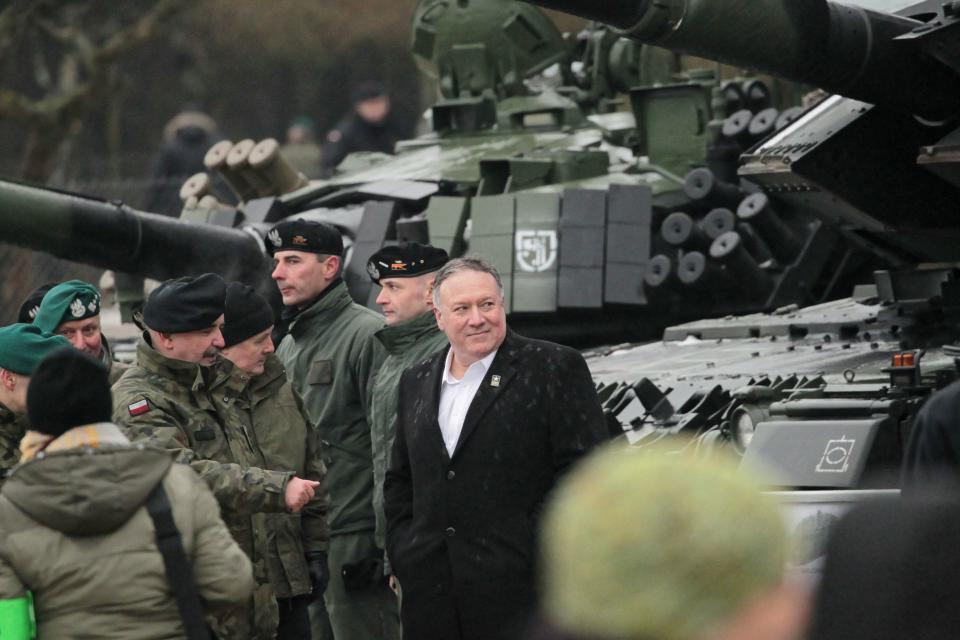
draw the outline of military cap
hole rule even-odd
[[[64,337],[45,332],[36,325],[23,323],[18,323],[0,328],[0,367],[18,374],[30,376],[41,360],[52,351],[64,346],[71,347],[70,342]]]
[[[34,371],[27,392],[27,413],[31,429],[49,435],[58,436],[72,428],[78,426],[110,421],[112,414],[112,399],[107,368],[101,362],[70,346],[54,350],[43,358]]]
[[[101,296],[99,292],[93,285],[77,280],[71,280],[55,286],[44,295],[34,322],[38,326],[45,331],[53,333],[62,322],[80,320],[100,315]]]
[[[144,304],[143,313],[143,320],[147,327],[153,330],[166,333],[184,333],[209,328],[224,312],[226,285],[220,276],[212,273],[208,273],[194,277],[189,276],[165,281],[153,290]]]
[[[545,513],[543,523],[544,611],[548,621],[562,632],[594,638],[655,638],[659,640],[688,640],[700,637],[707,629],[730,620],[752,598],[778,585],[783,576],[787,553],[785,526],[776,505],[733,461],[719,456],[709,458],[621,448],[604,448],[592,455],[560,483]]]
[[[285,220],[275,225],[267,234],[267,246],[272,256],[276,251],[289,250],[339,256],[343,255],[343,240],[340,232],[335,226],[323,222],[300,220]]]
[[[18,315],[17,322],[22,323],[32,323],[39,312],[40,304],[47,292],[58,284],[53,282],[51,283],[45,283],[33,291],[24,299],[19,310]]]
[[[227,288],[224,315],[224,324],[221,330],[226,348],[239,343],[273,326],[275,320],[273,311],[267,301],[250,286],[239,282],[232,282]]]
[[[404,245],[391,246],[385,247],[374,253],[368,261],[366,268],[369,276],[373,282],[379,284],[381,278],[394,278],[415,277],[420,275],[437,271],[447,263],[449,257],[445,250],[428,245],[424,245],[416,242],[410,242]]]

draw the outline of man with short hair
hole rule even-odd
[[[300,399],[292,389],[282,364],[275,356],[271,335],[274,324],[274,314],[267,301],[248,285],[233,281],[227,288],[222,334],[224,343],[217,369],[222,375],[211,385],[214,395],[228,394],[236,397],[235,407],[252,426],[251,445],[261,468],[292,470],[300,477],[321,482],[316,490],[317,496],[298,514],[256,514],[254,531],[258,548],[265,550],[267,577],[276,595],[279,609],[278,638],[285,640],[311,639],[311,629],[308,611],[312,591],[319,596],[325,589],[328,578],[327,567],[328,529],[327,524],[328,494],[323,484],[326,472],[318,437],[306,424]]]
[[[447,338],[439,329],[433,314],[432,291],[435,274],[449,259],[445,250],[410,241],[407,245],[386,247],[371,256],[367,264],[367,271],[373,283],[382,287],[376,301],[384,314],[386,326],[375,333],[388,355],[377,372],[370,390],[369,421],[373,446],[374,500],[377,546],[386,548],[386,523],[383,511],[383,484],[394,439],[399,381],[404,370],[447,346]]]
[[[27,392],[31,374],[44,356],[57,349],[69,345],[65,338],[46,333],[34,325],[21,323],[0,328],[0,488],[9,470],[20,460],[19,444],[26,431]]]
[[[101,294],[93,285],[79,280],[72,280],[55,285],[43,295],[33,322],[46,332],[64,336],[77,349],[100,360],[109,370],[111,384],[117,381],[128,365],[114,361],[108,342],[102,332],[100,315],[101,309]]]
[[[388,556],[403,593],[401,613],[404,635],[419,640],[490,640],[514,636],[534,605],[534,543],[541,506],[561,473],[606,436],[605,420],[584,358],[573,349],[516,335],[508,330],[500,275],[491,264],[476,258],[450,260],[437,274],[432,295],[437,324],[450,341],[450,348],[405,371],[400,382],[394,447],[384,489]]]
[[[187,637],[186,628],[202,628],[204,611],[243,604],[253,589],[250,563],[225,527],[209,489],[191,469],[175,463],[164,450],[132,445],[118,427],[110,422],[112,406],[107,369],[95,359],[63,343],[36,367],[27,398],[30,429],[22,440],[23,462],[13,470],[0,497],[0,638],[122,638],[126,640]],[[159,549],[152,511],[163,514],[164,506],[176,530],[181,552]],[[183,611],[174,595],[176,587],[188,589],[193,586],[195,608]],[[165,562],[179,555],[194,584],[185,584],[185,573],[169,571]],[[25,633],[34,612],[39,636]]]
[[[329,558],[331,579],[324,600],[336,640],[368,640],[399,637],[399,627],[396,598],[386,584],[382,565],[383,553],[374,540],[373,484],[371,436],[367,421],[369,381],[384,359],[383,349],[373,334],[383,326],[382,316],[353,302],[339,275],[343,250],[342,238],[337,228],[325,223],[296,220],[278,223],[266,236],[274,261],[273,275],[286,307],[284,318],[290,321],[289,331],[277,351],[296,392],[302,397],[310,423],[322,440],[328,460],[327,484],[331,497]],[[314,609],[314,618],[320,621],[322,613]]]
[[[190,464],[213,491],[231,533],[254,563],[254,606],[219,616],[214,629],[223,638],[272,638],[278,623],[278,609],[265,564],[266,549],[257,545],[253,516],[260,513],[297,512],[313,498],[318,482],[297,477],[293,471],[263,469],[252,447],[249,420],[242,420],[233,406],[237,398],[235,391],[219,389],[213,393],[216,372],[211,369],[224,345],[222,333],[226,285],[218,275],[206,274],[165,281],[151,293],[143,307],[143,320],[147,328],[137,348],[138,362],[114,386],[114,421],[123,427],[132,441],[151,444],[174,453],[176,462]]]

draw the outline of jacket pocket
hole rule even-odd
[[[332,360],[315,360],[312,364],[308,372],[307,379],[308,384],[313,385],[324,385],[333,383],[333,364]]]

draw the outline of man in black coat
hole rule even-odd
[[[495,640],[516,631],[534,606],[535,539],[540,511],[547,494],[570,464],[606,438],[603,414],[585,362],[578,352],[560,345],[523,338],[507,330],[501,279],[495,268],[480,259],[454,259],[438,272],[433,291],[436,320],[452,346],[406,371],[401,379],[395,441],[385,486],[388,555],[403,592],[401,614],[405,638],[413,640]]]

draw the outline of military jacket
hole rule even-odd
[[[376,519],[376,542],[381,549],[385,547],[385,519],[383,507],[383,485],[395,434],[395,426],[400,377],[405,369],[425,359],[448,345],[447,336],[438,329],[433,312],[428,312],[406,322],[382,328],[374,335],[387,351],[387,356],[377,373],[370,388],[369,421],[371,430],[374,477],[374,504]]]
[[[111,385],[115,384],[123,374],[131,365],[127,363],[115,360],[108,342],[106,336],[102,336],[102,346],[100,360],[108,369],[109,373],[109,381]]]
[[[328,541],[327,513],[329,498],[325,483],[326,472],[317,435],[307,427],[300,400],[293,391],[281,362],[273,355],[267,359],[264,374],[250,378],[226,359],[220,359],[216,365],[225,377],[213,383],[212,391],[215,395],[220,388],[240,388],[235,407],[252,426],[252,439],[259,466],[270,469],[289,471],[302,478],[320,481],[314,498],[299,514],[254,514],[255,529],[263,532],[267,572],[277,598],[285,598],[310,593],[311,585],[305,558],[306,553],[327,551]]]
[[[374,530],[375,524],[372,501],[373,481],[370,431],[367,421],[368,387],[372,374],[381,366],[385,353],[373,334],[384,325],[382,316],[353,302],[345,285],[341,282],[295,318],[276,353],[285,366],[294,389],[302,399],[311,425],[319,434],[324,450],[330,500],[329,523],[331,535]]]
[[[0,488],[2,488],[6,475],[12,467],[16,465],[20,458],[19,446],[26,429],[26,420],[25,415],[17,415],[0,402]]]
[[[177,462],[188,464],[204,479],[219,502],[223,519],[234,538],[252,561],[256,586],[251,620],[249,610],[240,610],[219,617],[215,629],[220,636],[232,638],[272,638],[278,623],[276,597],[269,579],[266,558],[268,552],[267,533],[252,516],[258,513],[286,513],[284,491],[293,471],[264,469],[262,459],[257,450],[249,419],[235,409],[235,404],[249,380],[246,376],[226,379],[215,367],[206,367],[167,358],[153,349],[144,339],[137,348],[138,365],[128,369],[113,387],[115,422],[122,426],[130,439],[172,451]]]

